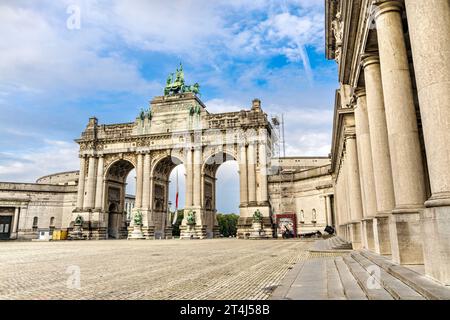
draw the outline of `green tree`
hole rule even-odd
[[[217,218],[219,226],[219,233],[225,237],[233,236],[236,236],[237,232],[237,224],[239,217],[238,215],[234,214],[219,214],[221,213],[217,214]]]
[[[177,220],[175,224],[176,225],[172,225],[172,236],[180,236],[180,226],[182,222],[184,215],[184,209],[179,209],[178,211]],[[174,214],[176,213],[172,212],[171,213],[171,219],[173,222]]]

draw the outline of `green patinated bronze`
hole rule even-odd
[[[137,210],[134,216],[134,224],[137,226],[141,226],[142,224],[142,214],[140,210]]]
[[[194,225],[196,224],[195,211],[190,210],[188,213],[186,220],[187,220],[187,224],[190,225]]]
[[[174,80],[174,73],[169,74],[168,79],[167,77],[166,85],[164,89],[164,96],[168,96],[170,95],[190,92],[200,95],[200,86],[197,82],[193,85],[185,85],[183,66],[180,62],[180,67],[176,71]]]
[[[150,108],[146,111],[142,108],[139,114],[139,119],[142,121],[146,120],[144,119],[146,118],[151,121],[153,116],[153,113],[151,109]]]
[[[75,220],[74,223],[76,225],[82,225],[83,221],[83,220],[82,216],[78,215]]]
[[[253,216],[253,222],[262,222],[262,221],[263,218],[261,213],[258,208],[254,213]]]

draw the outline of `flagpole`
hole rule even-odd
[[[176,168],[176,194],[175,205],[175,209],[174,218],[172,222],[172,225],[175,225],[177,221],[178,211],[178,206],[179,190],[179,186],[178,181],[179,183],[178,176],[178,168]]]

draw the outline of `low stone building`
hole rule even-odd
[[[71,216],[76,204],[77,195],[78,171],[60,173],[43,177],[37,180],[37,183],[14,183],[0,182],[0,239],[36,239],[40,230],[66,229],[70,222]]]

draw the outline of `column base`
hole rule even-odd
[[[153,226],[143,226],[142,229],[142,233],[144,238],[148,240],[150,239],[154,239],[155,229],[155,227]],[[130,230],[129,229],[129,233],[130,235],[130,231],[132,232],[132,230]]]
[[[362,234],[361,226],[361,222],[354,222],[350,224],[350,235],[352,247],[355,251],[356,250],[362,249],[362,238],[361,234]]]
[[[420,227],[420,216],[423,212],[423,209],[395,209],[389,219],[389,227],[392,255],[392,259],[395,263],[404,264],[423,264],[424,261],[423,256],[423,248]]]
[[[426,208],[423,213],[421,219],[421,233],[422,233],[425,270],[426,275],[446,286],[450,286],[450,206],[443,207]]]
[[[374,244],[376,253],[382,255],[391,255],[391,247],[389,231],[389,216],[378,216],[373,219],[373,226]]]
[[[364,233],[366,237],[366,239],[364,240],[367,245],[367,247],[366,248],[371,251],[375,252],[375,241],[373,223],[373,218],[368,218],[364,220],[363,223],[365,229]]]

